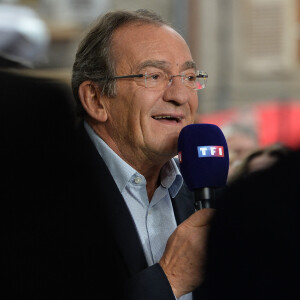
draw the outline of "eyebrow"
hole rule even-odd
[[[145,61],[140,64],[139,64],[137,69],[140,70],[146,67],[155,67],[161,69],[166,69],[170,64],[165,61],[153,60],[147,60]]]
[[[147,60],[139,64],[137,69],[140,70],[146,67],[154,67],[165,70],[170,66],[170,63],[166,62],[167,61],[153,60]],[[187,61],[181,66],[182,70],[193,69],[197,70],[196,69],[196,63],[193,61]]]
[[[195,69],[195,70],[197,69],[196,64],[194,61],[188,61],[184,63],[182,67],[183,67],[183,70],[190,69]]]

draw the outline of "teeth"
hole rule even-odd
[[[157,120],[162,119],[176,119],[174,120],[179,121],[182,119],[180,118],[179,118],[171,116],[154,116],[153,118]]]
[[[153,118],[158,119],[169,119],[172,117],[170,116],[156,116]]]

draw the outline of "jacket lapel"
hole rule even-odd
[[[187,187],[185,183],[184,182],[182,187],[178,193],[175,198],[172,198],[172,201],[175,217],[178,225],[188,218],[191,215],[195,212],[194,201],[194,193],[190,191]]]
[[[79,141],[81,145],[85,145],[82,147],[83,168],[92,173],[89,177],[93,183],[89,183],[89,185],[93,191],[95,199],[99,199],[102,203],[104,207],[104,212],[107,223],[107,227],[106,229],[112,236],[112,247],[117,246],[120,255],[126,266],[128,273],[132,275],[147,267],[147,263],[145,257],[139,237],[133,220],[128,208],[111,175],[106,165],[94,146],[82,125],[79,134]],[[99,210],[99,218],[103,218],[102,212]]]

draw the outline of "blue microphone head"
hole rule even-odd
[[[218,126],[211,124],[192,124],[184,127],[180,132],[178,142],[178,156],[182,175],[188,187],[191,191],[207,187],[216,188],[221,187],[226,185],[229,165],[229,157],[227,143],[223,133]]]

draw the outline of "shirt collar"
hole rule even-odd
[[[94,131],[85,121],[84,126],[87,132],[95,146],[98,152],[104,161],[108,168],[117,185],[117,186],[121,193],[129,181],[137,172],[114,152]]]
[[[173,198],[176,196],[180,189],[183,183],[183,179],[181,174],[175,161],[173,157],[172,159],[167,162],[163,167],[161,171],[161,184],[163,187],[168,188],[171,196]]]
[[[95,146],[98,152],[103,159],[106,164],[118,187],[121,193],[122,193],[124,189],[133,176],[140,176],[145,178],[129,165],[114,152],[94,131],[85,121],[84,126],[87,132]],[[177,195],[183,183],[183,179],[181,174],[174,159],[172,157],[163,167],[160,175],[161,185],[165,188],[169,189],[170,195],[173,199]]]

